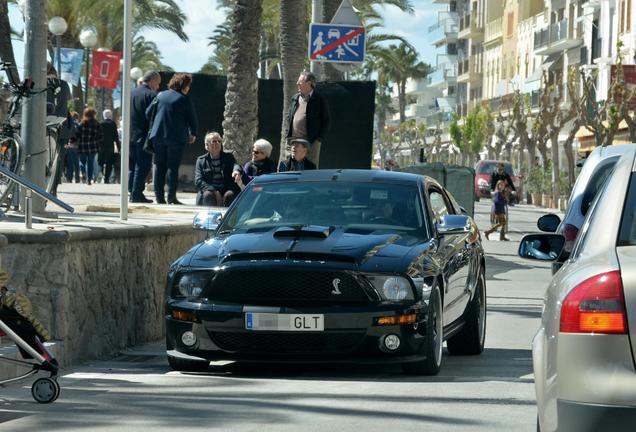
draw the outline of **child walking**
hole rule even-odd
[[[510,241],[505,235],[506,223],[506,201],[505,194],[506,184],[504,180],[499,180],[496,185],[495,191],[493,194],[493,209],[495,224],[489,230],[485,231],[485,235],[486,239],[489,239],[489,235],[501,227],[500,236],[500,241]]]

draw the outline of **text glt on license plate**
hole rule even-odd
[[[257,313],[247,312],[245,315],[245,325],[248,330],[288,331],[324,331],[324,315],[320,314],[285,314],[263,313]]]

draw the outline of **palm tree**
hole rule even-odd
[[[0,58],[4,62],[8,62],[14,65],[16,64],[12,46],[11,37],[13,33],[10,24],[8,16],[8,0],[0,0]],[[18,69],[12,68],[8,71],[11,81],[19,81]]]
[[[284,96],[281,139],[280,153],[279,157],[282,161],[286,155],[284,150],[286,141],[286,132],[289,126],[287,116],[292,95],[297,92],[296,83],[298,77],[303,70],[307,49],[306,42],[307,18],[307,0],[281,0],[280,19],[280,25],[281,59],[284,66],[283,70]],[[314,162],[318,163],[318,159]]]
[[[426,77],[430,71],[430,66],[418,60],[418,53],[404,44],[398,46],[392,45],[388,48],[394,58],[391,64],[389,75],[397,85],[399,106],[400,123],[404,122],[406,118],[405,114],[406,106],[406,84],[409,78],[414,79],[421,79]]]
[[[223,126],[224,132],[224,141],[227,148],[233,150],[238,161],[243,162],[249,159],[251,146],[255,139],[258,126],[258,104],[257,71],[259,60],[258,54],[261,30],[262,0],[237,0],[231,16],[233,40],[231,46],[231,60],[228,75]]]
[[[140,68],[145,71],[154,70],[172,70],[171,68],[163,64],[161,60],[162,57],[159,49],[155,43],[151,41],[147,41],[143,36],[136,36],[133,40],[131,61],[132,65]]]

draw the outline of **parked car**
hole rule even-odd
[[[601,185],[582,225],[570,257],[555,275],[546,292],[540,327],[533,341],[533,361],[538,412],[538,430],[544,432],[557,431],[617,431],[632,430],[636,421],[636,346],[633,342],[636,337],[636,176],[635,167],[636,151],[632,146],[615,165],[613,174]],[[520,243],[519,255],[526,258],[550,261],[560,255],[566,242],[564,235],[540,233],[525,236]]]
[[[443,341],[451,354],[480,354],[484,346],[486,327],[486,299],[485,262],[479,232],[473,220],[463,213],[453,197],[431,178],[405,173],[368,170],[321,170],[258,176],[240,194],[224,216],[206,212],[195,218],[194,226],[211,230],[211,238],[196,245],[171,265],[167,279],[166,326],[167,357],[172,368],[179,371],[206,370],[211,360],[260,361],[401,363],[407,373],[434,375],[441,369]]]
[[[475,181],[474,185],[475,199],[477,202],[481,198],[490,198],[491,194],[491,178],[494,171],[499,163],[503,163],[505,172],[510,176],[517,192],[516,194],[517,200],[521,200],[522,188],[519,176],[515,175],[513,166],[510,162],[499,160],[479,160],[475,166]]]
[[[572,250],[575,241],[589,209],[604,182],[611,174],[617,162],[622,155],[633,152],[636,147],[636,143],[627,145],[615,145],[604,147],[597,147],[588,157],[585,161],[568,200],[568,205],[563,220],[553,214],[542,216],[538,221],[537,225],[540,230],[547,232],[555,232],[563,235],[567,239],[562,253],[552,265],[552,270],[554,274],[568,258]]]

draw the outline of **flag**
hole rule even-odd
[[[113,108],[116,109],[120,108],[121,106],[122,91],[121,80],[117,80],[116,86],[112,93],[112,100]]]
[[[73,85],[78,85],[80,78],[84,51],[83,49],[65,48],[60,48],[61,60],[61,71],[58,72],[61,79]],[[54,61],[54,65],[57,69],[58,62],[57,55],[57,50],[54,50],[55,54]]]
[[[122,56],[121,52],[105,51],[93,51],[93,55],[91,71],[89,82],[90,86],[95,87],[114,89],[119,77],[120,61]]]

